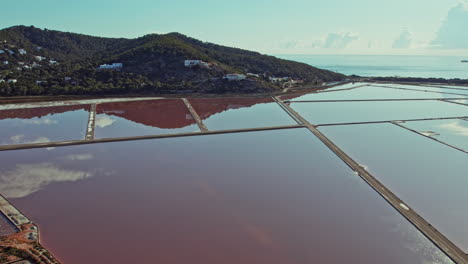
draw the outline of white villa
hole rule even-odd
[[[246,79],[246,76],[242,74],[226,74],[224,78],[230,81],[238,81]]]
[[[8,65],[9,63],[9,61],[3,61],[4,66],[5,65]]]
[[[10,79],[6,82],[11,83],[16,83],[17,81],[17,79]]]
[[[38,61],[41,61],[47,58],[40,56],[35,56],[34,58]]]
[[[289,77],[269,77],[269,80],[272,82],[280,82],[287,81],[291,78]]]
[[[209,64],[201,60],[185,60],[184,63],[185,67],[192,67],[196,66],[209,67]]]
[[[20,55],[26,55],[27,53],[27,51],[23,49],[20,49],[18,50]]]
[[[104,64],[99,66],[99,69],[119,69],[123,68],[123,63],[114,63],[110,65],[108,64]]]
[[[257,78],[261,76],[258,74],[251,73],[247,73],[247,76],[252,77],[257,77]]]

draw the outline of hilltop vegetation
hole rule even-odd
[[[150,93],[159,93],[185,91],[210,92],[253,92],[270,91],[282,88],[284,83],[271,82],[269,77],[289,77],[289,80],[299,80],[305,83],[317,83],[342,80],[343,75],[315,68],[305,64],[284,60],[254,52],[204,42],[176,33],[160,35],[152,34],[135,39],[113,38],[106,38],[21,26],[0,30],[0,95],[6,96],[21,95],[107,94]],[[222,78],[229,73],[246,74],[251,72],[260,76],[237,82],[229,82]],[[183,62],[188,59],[204,60],[210,67],[185,67]],[[111,64],[116,62],[124,64],[123,68],[115,70],[98,70],[100,64]]]

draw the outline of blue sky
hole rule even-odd
[[[468,55],[468,37],[460,36],[463,26],[468,26],[468,5],[467,1],[451,0],[385,0],[320,0],[271,0],[267,1],[251,0],[224,1],[214,0],[183,1],[139,0],[126,1],[122,0],[16,0],[12,1],[0,0],[0,28],[16,25],[34,25],[38,27],[102,36],[117,37],[136,37],[151,33],[179,32],[203,40],[273,54],[458,54],[462,52]]]

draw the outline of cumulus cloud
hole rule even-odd
[[[47,118],[43,118],[45,119],[39,119],[23,120],[22,122],[27,124],[42,125],[47,125],[58,124],[58,121]]]
[[[282,41],[279,46],[282,49],[296,49],[298,45],[298,41],[293,40],[287,41]]]
[[[324,45],[323,43],[323,48],[342,49],[347,47],[349,44],[358,39],[359,39],[359,35],[356,33],[348,32],[346,33],[329,33],[325,40]]]
[[[412,42],[412,36],[411,32],[407,29],[404,29],[397,39],[394,41],[392,47],[396,49],[405,49],[410,47]]]
[[[468,1],[462,1],[450,10],[446,18],[443,22],[438,32],[436,37],[432,43],[431,43],[433,47],[443,48],[448,49],[468,49],[468,34],[466,34],[466,27],[468,24]]]
[[[96,119],[95,126],[99,127],[100,128],[104,128],[110,126],[115,123],[116,120],[108,116],[97,116]]]
[[[94,156],[93,154],[72,154],[67,156],[66,155],[65,159],[71,161],[80,161],[91,160],[95,157]]]
[[[445,124],[439,126],[455,134],[468,137],[468,126],[464,123],[468,123],[468,122],[460,121],[456,121]]]
[[[31,140],[25,139],[25,135],[19,134],[21,135],[17,135],[10,137],[10,140],[12,144],[17,144],[36,143],[44,143],[51,142],[51,140],[45,137],[40,137]]]
[[[38,163],[36,164],[18,164],[15,169],[7,171],[0,171],[0,193],[8,198],[20,198],[25,197],[40,190],[44,187],[55,182],[73,182],[85,179],[93,176],[93,174],[81,171],[67,170],[56,167],[54,164],[48,163]]]

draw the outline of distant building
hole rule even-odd
[[[36,81],[36,84],[40,84],[44,83],[44,81]]]
[[[291,79],[290,77],[269,77],[269,80],[272,82],[280,82],[287,81]]]
[[[35,47],[35,50],[38,51],[42,50],[44,48],[37,46],[39,47]]]
[[[47,58],[40,56],[35,56],[34,58],[38,61],[41,61]]]
[[[23,49],[20,49],[18,50],[20,55],[26,55],[27,53],[27,51]]]
[[[0,79],[0,83],[4,83],[6,81],[4,79]]]
[[[257,77],[257,78],[261,76],[258,74],[251,73],[247,73],[247,76],[252,77]]]
[[[11,83],[16,83],[17,81],[17,79],[10,79],[6,82]]]
[[[0,50],[0,54],[5,54],[5,51],[4,50]]]
[[[9,54],[13,55],[16,53],[12,50],[8,49]]]
[[[224,78],[230,81],[238,81],[246,79],[246,76],[242,74],[226,74]]]
[[[123,63],[114,63],[110,65],[108,64],[104,64],[99,66],[99,69],[119,69],[123,68]]]
[[[8,65],[9,63],[9,61],[3,61],[3,65]]]
[[[25,65],[25,63],[23,62],[18,62],[19,65]]]
[[[53,60],[49,60],[49,64],[52,65],[56,65],[59,63],[57,61]]]
[[[190,67],[199,66],[208,68],[209,66],[209,64],[201,60],[185,60],[184,63],[185,67]]]
[[[64,79],[65,81],[69,81],[73,79],[70,77],[65,77]]]

